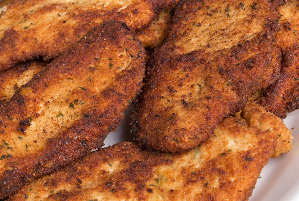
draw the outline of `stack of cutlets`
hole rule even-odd
[[[298,37],[296,31],[299,26],[299,1],[250,0],[246,1],[149,0],[53,1],[17,0],[7,5],[7,9],[0,16],[0,199],[13,200],[156,200],[248,200],[263,168],[271,158],[275,158],[291,150],[293,136],[282,120],[290,112],[299,108]],[[110,132],[115,130],[124,117],[124,112],[133,101],[134,107],[131,116],[133,142],[121,142],[103,149],[105,139]]]

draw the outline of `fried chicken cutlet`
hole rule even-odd
[[[138,99],[132,117],[133,126],[132,129],[132,134],[135,140],[141,144],[154,149],[173,152],[185,150],[197,146],[211,136],[216,125],[221,122],[223,118],[236,112],[242,109],[252,93],[261,88],[265,88],[273,83],[277,78],[280,72],[281,57],[280,50],[274,46],[271,40],[262,37],[248,41],[233,48],[216,52],[212,61],[209,60],[209,55],[201,51],[197,51],[174,58],[166,59],[158,65],[155,65],[149,72],[143,90]]]
[[[145,51],[140,41],[136,40],[124,23],[110,21],[104,23],[100,26],[94,28],[66,53],[53,60],[45,70],[38,74],[28,83],[18,90],[11,100],[2,105],[0,109],[0,157],[0,199],[14,193],[26,183],[66,165],[72,161],[84,155],[93,149],[101,148],[103,142],[108,133],[116,128],[124,117],[123,113],[141,87],[145,69]]]
[[[297,34],[297,30],[299,30],[299,1],[287,1],[287,3],[279,8],[279,10],[281,17],[279,21],[280,25],[280,29],[277,33],[277,46],[281,47],[283,51],[283,56],[284,56],[281,75],[279,79],[264,92],[264,95],[261,99],[260,104],[266,108],[269,111],[282,118],[285,118],[288,112],[291,112],[299,108],[299,49],[298,51],[299,43],[299,34]]]
[[[180,1],[175,9],[175,14],[168,38],[154,54],[152,70],[150,69],[141,95],[137,102],[136,109],[132,116],[133,122],[132,134],[136,141],[151,148],[166,151],[174,152],[192,148],[197,146],[211,136],[214,128],[225,116],[233,114],[242,109],[250,95],[259,89],[268,87],[277,80],[281,67],[281,53],[280,48],[274,46],[277,21],[279,17],[274,5],[267,1],[258,1],[254,7],[250,1],[245,4],[240,1]],[[253,29],[240,29],[240,23]],[[220,31],[225,32],[225,34],[216,35]]]
[[[115,20],[125,22],[132,31],[148,26],[158,13],[155,12],[168,8],[177,2],[174,0],[161,1],[151,0],[113,0],[100,1],[96,0],[90,1],[63,1],[29,0],[25,1],[17,0],[7,6],[7,11],[0,15],[0,71],[11,67],[18,62],[24,61],[38,57],[43,57],[45,61],[50,58],[54,58],[66,51],[89,31],[93,27],[103,22],[103,20]]]
[[[262,169],[274,152],[276,145],[277,135],[282,133],[277,133],[277,128],[291,139],[290,132],[279,118],[261,108],[255,104],[248,104],[243,111],[246,117],[227,117],[215,130],[214,135],[200,146],[181,153],[163,153],[156,151],[149,151],[141,148],[130,142],[123,142],[90,154],[82,160],[71,164],[66,168],[33,182],[25,187],[15,195],[10,198],[10,200],[85,200],[107,200],[111,201],[118,200],[170,200],[213,200],[222,201],[226,200],[243,201],[249,198]],[[256,116],[262,116],[262,118],[255,119]],[[259,125],[269,125],[264,127]],[[285,152],[290,150],[281,150]]]
[[[2,71],[0,75],[0,102],[6,102],[10,100],[15,93],[17,89],[29,82],[34,76],[36,74],[45,69],[48,62],[43,61],[39,60],[29,61],[17,64],[16,66],[12,68],[5,71]]]
[[[181,0],[175,8],[172,23],[169,29],[169,34],[162,46],[162,47],[157,50],[156,59],[162,59],[188,53],[197,50],[203,49],[207,52],[212,53],[216,51],[233,47],[245,41],[249,41],[261,34],[267,33],[268,34],[277,28],[277,22],[280,16],[277,10],[278,4],[276,0],[273,4],[271,0],[249,0],[245,1],[237,0],[205,0],[201,1],[193,0]]]

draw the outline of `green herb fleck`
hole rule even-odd
[[[72,103],[70,103],[69,106],[70,107],[74,109],[74,104]]]
[[[156,184],[157,182],[160,186],[160,182],[159,178],[156,178]]]
[[[227,12],[227,17],[230,17],[230,11],[229,7],[226,7],[225,12]]]
[[[58,113],[56,117],[63,117],[65,116],[61,113],[59,113],[59,115]]]
[[[240,8],[243,9],[244,9],[245,5],[242,1],[239,5]]]
[[[173,140],[178,143],[179,143],[179,140],[175,138],[170,138]]]
[[[255,3],[252,5],[251,6],[253,10],[258,8],[256,7],[257,5],[257,3]]]

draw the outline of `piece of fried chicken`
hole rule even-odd
[[[17,65],[12,68],[7,70],[0,73],[0,102],[6,102],[10,100],[18,89],[22,86],[29,82],[34,76],[36,74],[40,72],[47,67],[45,66],[50,62],[47,62],[39,60],[32,60],[34,61],[29,61],[17,64]]]
[[[163,200],[167,201],[178,200],[210,200],[225,201],[229,200],[240,201],[247,200],[250,196],[262,169],[268,162],[269,158],[274,155],[274,148],[282,153],[288,152],[291,148],[292,137],[290,132],[279,118],[253,103],[249,103],[244,110],[242,116],[228,117],[215,129],[214,135],[200,146],[181,153],[163,153],[156,151],[149,151],[141,148],[130,142],[124,142],[92,153],[78,162],[73,163],[68,167],[31,183],[23,188],[20,192],[10,198],[10,200],[73,200],[105,200],[109,201],[120,200],[130,201],[135,200]],[[289,147],[281,149],[277,147],[278,134],[284,137]]]
[[[202,49],[210,53],[236,46],[245,41],[249,41],[263,33],[269,33],[269,29],[273,34],[273,30],[277,30],[277,22],[280,18],[280,14],[276,8],[280,5],[280,1],[262,0],[248,0],[244,1],[238,0],[205,0],[201,1],[193,0],[181,0],[174,9],[174,14],[172,22],[169,28],[169,34],[162,46],[157,50],[156,59],[164,60],[166,58],[172,57]]]
[[[277,40],[276,45],[282,48],[283,52],[283,60],[282,71],[279,79],[265,91],[259,103],[269,111],[282,118],[285,118],[288,112],[291,112],[299,108],[299,43],[299,34],[297,34],[297,29],[299,32],[299,2],[294,0],[290,0],[284,5],[279,7],[279,11],[281,15],[279,22],[280,26],[280,29],[277,33]]]
[[[132,133],[135,140],[141,144],[153,149],[164,151],[177,152],[195,147],[210,137],[217,124],[225,117],[242,109],[252,93],[262,88],[266,88],[275,82],[280,74],[281,66],[281,49],[275,46],[275,37],[277,21],[279,16],[275,9],[275,4],[268,1],[257,1],[256,3],[239,1],[222,1],[180,1],[175,9],[175,14],[168,37],[163,45],[154,53],[153,66],[148,73],[142,93],[138,100],[132,117],[133,123]],[[239,29],[241,23],[253,29]],[[217,35],[219,31],[224,34]]]
[[[113,20],[125,22],[132,32],[147,27],[161,10],[167,9],[175,4],[176,0],[155,1],[157,0],[129,0],[89,1],[85,0],[81,1],[63,1],[29,0],[25,1],[21,0],[17,0],[8,5],[6,12],[0,14],[0,70],[4,70],[11,67],[18,62],[24,61],[38,57],[42,57],[46,60],[56,57],[66,51],[92,28],[100,24],[106,20]]]
[[[0,112],[0,187],[0,199],[12,194],[19,190],[23,185],[41,176],[52,172],[89,152],[93,149],[100,148],[109,132],[115,129],[120,123],[124,116],[124,112],[141,87],[145,69],[145,52],[142,44],[129,31],[125,24],[113,21],[109,21],[93,29],[67,52],[53,60],[46,69],[39,73],[28,83],[20,88],[9,101],[1,105]]]

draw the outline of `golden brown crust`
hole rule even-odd
[[[26,186],[18,193],[10,198],[12,200],[98,200],[105,200],[109,201],[120,200],[163,200],[167,201],[178,200],[213,200],[222,201],[226,200],[243,201],[249,198],[262,169],[272,155],[276,144],[277,135],[274,129],[269,132],[249,123],[255,116],[261,115],[261,109],[255,105],[247,105],[245,111],[249,116],[246,120],[241,117],[230,117],[224,120],[216,129],[213,136],[200,146],[186,152],[171,154],[145,150],[129,142],[123,142],[90,154],[82,160],[72,164],[68,167],[53,174],[42,178]],[[265,118],[256,120],[271,126],[272,121],[271,114],[262,112]],[[282,122],[277,122],[279,126],[285,127]]]
[[[175,0],[161,1],[143,0],[111,1],[63,1],[29,0],[27,1],[17,0],[13,3],[9,4],[7,11],[0,16],[0,71],[11,67],[18,62],[23,61],[37,57],[42,57],[46,60],[53,58],[66,51],[89,31],[93,27],[100,24],[105,20],[115,20],[125,22],[132,31],[146,27],[154,18],[158,11],[169,7],[175,3]]]
[[[272,3],[272,0],[257,0],[240,1],[232,0],[206,0],[202,1],[192,0],[181,0],[175,8],[173,20],[169,30],[169,34],[164,43],[158,50],[156,59],[163,59],[177,55],[184,54],[196,50],[203,49],[208,52],[212,53],[219,50],[230,48],[253,38],[260,34],[272,32],[276,27],[280,16],[277,10],[277,2]]]
[[[269,112],[266,112],[265,108],[262,107],[257,105],[257,103],[252,102],[248,102],[245,109],[244,109],[242,113],[242,117],[247,120],[248,124],[251,126],[255,126],[259,129],[264,130],[262,131],[272,132],[276,133],[277,136],[276,141],[277,139],[277,144],[275,149],[274,152],[273,158],[278,157],[282,154],[288,152],[292,150],[292,141],[293,137],[291,134],[291,132],[286,126],[280,118]]]
[[[2,71],[0,75],[0,102],[5,102],[9,101],[14,94],[15,94],[16,90],[27,83],[32,79],[34,75],[45,69],[48,62],[40,61],[42,60],[39,60],[35,61],[30,61],[18,64],[12,68],[5,71]]]
[[[142,42],[143,46],[150,48],[155,48],[159,46],[164,40],[167,36],[168,32],[168,27],[170,22],[172,18],[172,8],[168,9],[166,9],[159,13],[158,17],[153,20],[148,27],[137,31],[136,35],[141,42]]]
[[[282,16],[279,21],[280,29],[277,33],[276,38],[277,36],[277,46],[281,47],[283,51],[283,57],[282,71],[280,77],[277,82],[268,88],[264,93],[259,103],[269,111],[282,118],[285,118],[288,112],[291,112],[299,108],[299,49],[298,51],[299,43],[299,34],[297,34],[297,30],[299,30],[299,26],[298,22],[299,18],[299,5],[298,1],[292,1],[287,1],[287,3],[279,8],[279,11]]]
[[[290,63],[290,66],[283,66],[281,74],[278,80],[274,84],[267,88],[260,100],[260,104],[265,107],[267,111],[269,111],[282,118],[286,118],[288,112],[291,112],[295,110],[299,109],[299,49],[295,49],[292,53],[288,52],[290,57],[285,57],[284,64]]]
[[[51,62],[47,68],[18,90],[15,96],[1,107],[0,114],[0,146],[0,154],[1,158],[0,169],[0,199],[15,192],[26,183],[66,165],[72,161],[84,155],[92,149],[101,147],[105,138],[110,131],[116,129],[123,117],[123,112],[129,104],[129,100],[133,99],[141,87],[145,69],[145,53],[141,43],[132,36],[124,23],[110,21],[104,23],[100,26],[94,28],[67,52]]]
[[[245,104],[249,96],[258,89],[267,87],[272,84],[277,79],[280,72],[281,54],[279,49],[273,45],[273,39],[267,35],[262,35],[230,49],[226,49],[216,52],[212,55],[197,51],[174,58],[166,59],[156,63],[152,69],[150,69],[143,91],[137,102],[135,111],[132,116],[133,124],[132,133],[136,141],[151,148],[166,151],[174,152],[192,148],[198,145],[210,137],[215,127],[225,116],[233,114],[241,109]]]

